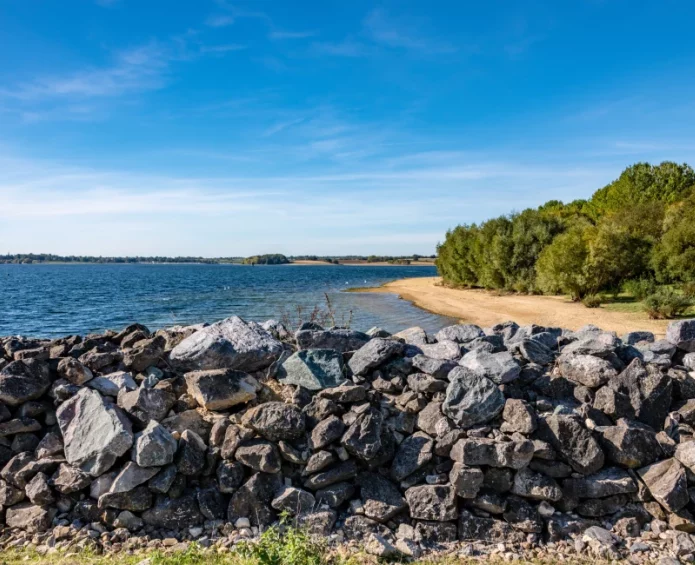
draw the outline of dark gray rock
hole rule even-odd
[[[139,486],[132,490],[126,492],[114,493],[109,492],[100,496],[98,502],[99,508],[114,508],[120,510],[127,510],[133,512],[141,512],[146,510],[152,506],[153,495],[148,488],[144,486]]]
[[[185,430],[181,435],[178,450],[175,459],[178,472],[184,475],[191,476],[199,474],[205,466],[207,446],[201,437],[192,430]]]
[[[0,401],[11,407],[17,406],[25,402],[39,398],[48,390],[51,384],[48,365],[41,361],[34,359],[27,359],[8,363],[0,372]]]
[[[170,361],[179,369],[196,370],[227,369],[251,372],[265,369],[278,360],[284,349],[283,344],[255,322],[247,322],[236,316],[234,316],[196,331],[179,343],[170,353]]]
[[[311,445],[312,449],[317,450],[322,449],[341,438],[345,430],[345,424],[340,419],[335,416],[331,415],[317,424],[311,432]]]
[[[461,513],[458,524],[458,536],[461,541],[482,541],[490,543],[520,543],[526,540],[526,534],[520,531],[515,531],[510,525],[503,521],[490,518],[484,518],[475,516],[469,512],[464,510]]]
[[[651,464],[661,457],[663,452],[654,431],[647,426],[639,422],[624,419],[620,419],[615,426],[601,428],[599,439],[608,460],[613,463],[635,469]]]
[[[411,518],[422,520],[429,520],[441,522],[455,520],[457,515],[456,493],[454,487],[450,485],[423,485],[409,488],[405,492],[405,497],[410,510],[410,514]]]
[[[454,341],[448,340],[444,340],[437,343],[422,345],[417,346],[417,350],[415,351],[415,355],[422,354],[430,358],[441,360],[457,361],[468,351],[463,346]]]
[[[412,358],[412,366],[420,371],[437,379],[446,379],[451,370],[457,366],[457,362],[453,361],[440,359],[434,359],[419,353]]]
[[[293,515],[298,515],[312,510],[316,502],[315,496],[304,490],[294,487],[285,487],[278,492],[276,496],[271,502],[271,506],[276,510],[282,512],[287,512]]]
[[[468,370],[469,374],[487,378],[497,385],[514,381],[519,377],[521,368],[519,364],[509,352],[505,351],[494,353],[490,353],[481,349],[477,349],[465,354],[459,362],[460,366]]]
[[[223,460],[218,464],[217,471],[217,477],[219,489],[223,493],[230,494],[243,484],[245,475],[244,468],[241,462],[235,461],[229,461]]]
[[[59,361],[57,369],[59,376],[74,385],[82,385],[89,381],[93,378],[93,374],[91,370],[76,359],[72,357],[64,357]]]
[[[520,441],[497,441],[486,438],[466,438],[458,441],[453,447],[450,453],[451,459],[468,466],[479,466],[483,465],[495,467],[507,467],[515,469],[520,469],[528,465],[534,454],[534,445],[530,440]]]
[[[305,349],[296,352],[283,362],[279,371],[278,380],[284,384],[299,386],[311,391],[315,391],[338,386],[346,382],[346,371],[342,355],[339,351],[328,349]]]
[[[538,437],[547,442],[562,455],[566,462],[572,466],[574,470],[583,474],[591,474],[598,471],[604,464],[604,454],[594,436],[575,417],[555,414],[545,418],[539,418]]]
[[[152,419],[143,431],[135,435],[135,440],[132,452],[132,460],[142,467],[159,467],[172,463],[177,449],[177,443],[169,431],[161,425]]]
[[[332,508],[337,508],[353,496],[355,489],[353,485],[347,482],[339,482],[322,489],[316,491],[315,498],[319,505],[322,504],[326,504]]]
[[[446,392],[446,397],[442,406],[443,413],[449,417],[457,424],[462,427],[467,428],[487,422],[496,416],[502,411],[505,401],[504,395],[492,381],[484,376],[473,374],[463,367],[457,367],[449,373],[450,383]]]
[[[270,441],[291,440],[303,437],[305,432],[305,415],[300,409],[293,405],[277,402],[266,402],[246,412],[243,417],[243,424],[252,429]]]
[[[217,488],[212,487],[200,489],[196,492],[196,498],[200,512],[206,520],[223,520],[226,515],[227,505],[223,496]]]
[[[484,337],[486,335],[480,327],[472,324],[458,324],[456,325],[448,326],[438,331],[435,337],[437,341],[442,341],[447,340],[454,341],[458,343],[466,343],[480,337]]]
[[[431,437],[422,432],[418,432],[408,437],[399,445],[392,463],[391,470],[391,476],[399,482],[423,467],[432,459],[434,443]]]
[[[271,506],[272,501],[283,486],[281,477],[277,474],[256,473],[250,478],[233,494],[228,507],[227,517],[228,521],[233,523],[239,518],[244,517],[249,519],[254,526],[268,526],[274,522],[276,518],[275,510]]]
[[[457,462],[453,466],[449,474],[449,482],[454,488],[458,496],[465,499],[474,499],[477,495],[484,481],[484,474],[479,468],[473,467],[469,467]]]
[[[557,501],[561,499],[563,495],[562,490],[555,480],[543,474],[533,471],[528,468],[522,468],[516,473],[513,486],[511,492],[516,495],[526,498],[537,500]]]
[[[314,490],[324,489],[334,484],[352,479],[357,475],[357,466],[355,460],[349,459],[325,471],[320,472],[307,478],[304,483],[304,487]]]
[[[536,414],[532,407],[524,400],[508,398],[505,403],[502,415],[504,421],[499,430],[508,433],[518,432],[524,434],[530,434],[534,432],[537,426]]]
[[[677,512],[687,505],[689,501],[685,469],[676,459],[671,458],[649,465],[638,470],[638,474],[655,500],[671,512]]]
[[[176,401],[176,397],[171,391],[154,388],[150,389],[141,387],[132,392],[122,391],[118,394],[117,403],[128,414],[135,423],[141,426],[146,426],[151,420],[160,421],[166,417]]]
[[[60,494],[70,494],[87,488],[91,484],[92,479],[88,474],[83,472],[79,469],[63,463],[61,463],[56,473],[51,478],[50,483]]]
[[[271,442],[260,440],[254,440],[243,444],[236,449],[235,456],[236,460],[256,471],[267,473],[279,473],[281,469],[281,458],[277,447]]]
[[[554,361],[555,357],[552,350],[537,339],[524,339],[513,347],[512,350],[517,352],[528,362],[540,365],[549,365]]]
[[[374,338],[368,342],[355,352],[348,363],[348,365],[353,374],[358,376],[365,375],[372,370],[380,366],[392,358],[402,353],[404,348],[402,343],[394,339]]]
[[[332,329],[328,330],[318,329],[301,329],[295,333],[296,340],[300,349],[329,349],[336,350],[342,353],[358,350],[371,339],[367,334],[357,331],[345,329]]]
[[[610,379],[615,377],[618,373],[611,363],[604,359],[592,355],[570,354],[563,353],[558,360],[560,372],[565,378],[591,388],[597,388],[607,383]]]
[[[197,502],[194,496],[190,495],[186,495],[177,499],[173,499],[164,497],[157,500],[156,505],[142,514],[142,519],[145,524],[151,526],[170,530],[188,528],[196,526],[203,523],[203,517],[198,508]]]
[[[109,490],[112,493],[117,493],[128,492],[141,485],[147,482],[157,474],[159,469],[155,467],[141,467],[136,463],[131,461],[126,464],[121,471],[115,478]]]
[[[358,416],[345,433],[342,438],[341,442],[348,452],[361,460],[366,461],[372,459],[378,455],[382,445],[381,437],[383,418],[380,412],[370,407],[368,410]]]
[[[50,487],[47,475],[43,473],[37,473],[29,482],[25,488],[26,496],[32,504],[47,507],[55,502],[55,497]],[[21,499],[13,501],[5,500],[11,504],[3,504],[3,506],[11,506],[24,499],[24,492],[16,491],[21,493]]]
[[[543,522],[537,508],[533,506],[523,499],[515,496],[509,496],[507,502],[507,508],[503,514],[504,519],[513,529],[527,533],[538,533],[542,532],[543,526]]]
[[[54,516],[57,512],[55,508],[39,506],[27,502],[23,502],[7,509],[6,513],[5,522],[9,528],[14,528],[22,530],[28,533],[33,533],[46,531],[51,527]]]
[[[682,320],[670,323],[667,329],[666,335],[666,339],[671,343],[680,349],[687,352],[695,352],[695,319],[690,319],[688,320]]]
[[[406,502],[399,490],[393,483],[384,477],[376,473],[362,473],[357,478],[357,483],[360,488],[364,511],[365,516],[383,523],[388,521],[407,508]]]
[[[607,467],[594,474],[579,478],[571,478],[564,481],[563,484],[565,495],[577,498],[603,498],[623,494],[631,494],[638,491],[638,487],[631,475],[625,470],[615,467]]]

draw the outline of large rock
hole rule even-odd
[[[671,512],[677,512],[687,505],[689,501],[686,474],[685,470],[676,459],[672,458],[652,464],[638,470],[638,474],[647,487],[654,499]]]
[[[407,507],[406,502],[399,490],[393,483],[384,477],[376,473],[364,473],[357,477],[357,483],[360,487],[365,516],[380,522],[386,522],[402,511]]]
[[[667,329],[666,338],[669,342],[676,346],[680,349],[687,352],[695,352],[695,319],[690,319],[688,320],[683,320],[670,323]]]
[[[502,416],[504,421],[499,430],[508,433],[518,432],[524,434],[529,434],[535,431],[537,424],[536,414],[532,407],[524,400],[508,398],[505,403]]]
[[[256,473],[245,482],[233,495],[229,502],[227,520],[233,523],[240,518],[248,518],[254,526],[268,526],[276,520],[276,514],[271,504],[283,487],[282,478],[277,474]]]
[[[76,468],[66,464],[62,463],[59,467],[57,472],[53,476],[50,482],[53,487],[62,494],[69,494],[77,492],[91,485],[92,479],[89,475]]]
[[[133,461],[127,463],[113,481],[109,490],[110,493],[119,493],[128,492],[148,481],[158,473],[159,469],[155,467],[142,467]]]
[[[252,372],[267,368],[279,358],[284,349],[282,343],[259,325],[253,322],[247,322],[236,316],[234,316],[199,330],[179,343],[170,353],[170,361],[179,369],[195,370],[228,369]]]
[[[433,453],[434,443],[431,437],[424,433],[420,432],[416,433],[406,438],[399,446],[391,466],[391,474],[395,480],[399,481],[404,479],[424,466],[432,459]]]
[[[437,379],[447,379],[449,374],[458,364],[454,361],[439,359],[434,359],[422,354],[417,354],[412,359],[412,366],[420,371]]]
[[[143,431],[135,435],[135,442],[132,453],[132,459],[139,465],[143,467],[162,466],[172,463],[177,449],[177,443],[170,432],[156,421],[152,420]]]
[[[577,419],[571,416],[554,414],[548,417],[539,419],[539,425],[538,434],[540,438],[550,443],[577,472],[584,474],[591,474],[597,471],[604,465],[604,454],[595,438]]]
[[[429,520],[442,522],[455,520],[457,516],[456,491],[452,485],[423,485],[409,488],[405,491],[405,495],[410,511],[411,518],[423,520]]]
[[[287,512],[293,515],[299,515],[311,511],[314,506],[316,501],[314,496],[310,493],[304,490],[294,487],[284,487],[272,501],[271,505],[273,509],[283,512]]]
[[[565,495],[576,498],[602,498],[624,494],[631,494],[638,491],[638,487],[630,474],[625,470],[615,467],[607,467],[594,474],[579,478],[568,478],[563,483]]]
[[[630,468],[636,469],[651,464],[662,456],[662,450],[655,433],[651,428],[639,422],[624,419],[620,419],[615,426],[605,427],[600,430],[600,442],[609,461]]]
[[[81,389],[77,394],[59,406],[56,415],[60,429],[63,436],[65,456],[68,462],[95,477],[102,474],[112,467],[116,460],[130,449],[133,443],[133,435],[130,422],[117,406],[105,403],[99,393],[89,389]]]
[[[48,390],[51,384],[48,365],[35,359],[27,359],[9,363],[0,372],[0,401],[10,406],[17,406],[25,402],[39,398]]]
[[[341,441],[343,445],[351,454],[360,459],[366,461],[375,458],[379,453],[382,446],[381,436],[383,419],[382,413],[373,408],[369,408],[368,410],[358,416],[345,433]]]
[[[484,376],[471,373],[467,368],[458,367],[449,372],[450,383],[446,392],[446,396],[441,410],[457,424],[462,427],[467,428],[487,422],[499,414],[503,409],[505,402],[504,395],[492,381]]]
[[[449,479],[450,483],[454,488],[458,496],[465,499],[474,499],[477,495],[479,490],[482,486],[484,479],[484,474],[479,468],[473,467],[469,467],[457,462],[453,466],[449,474]]]
[[[155,366],[159,360],[163,357],[166,340],[161,334],[152,338],[141,340],[136,343],[132,348],[126,350],[124,354],[124,364],[135,372],[141,372],[151,366]]]
[[[5,520],[8,527],[24,530],[28,533],[43,532],[51,527],[53,518],[56,513],[56,509],[54,508],[35,505],[28,502],[23,502],[7,509]]]
[[[476,466],[507,467],[515,469],[520,469],[528,465],[534,455],[535,448],[531,440],[517,441],[497,441],[486,438],[465,438],[456,442],[450,451],[450,459],[468,466]]]
[[[186,495],[178,499],[162,498],[157,501],[156,505],[142,514],[142,519],[144,523],[150,526],[167,529],[167,530],[189,528],[199,525],[203,522],[203,517],[199,510],[195,497],[191,495]]]
[[[562,354],[558,360],[560,371],[563,376],[568,379],[590,388],[597,388],[603,385],[618,374],[616,370],[610,362],[602,358],[591,355],[566,355]]]
[[[543,474],[535,472],[527,468],[523,468],[516,473],[513,486],[511,492],[519,496],[536,500],[541,500],[558,501],[562,498],[563,494],[562,490],[555,480]]]
[[[260,440],[253,440],[242,445],[236,449],[235,456],[236,460],[256,471],[267,473],[279,473],[281,469],[281,461],[280,454],[277,447],[271,442]]]
[[[121,391],[132,391],[137,389],[137,384],[130,373],[122,371],[119,371],[105,375],[95,377],[87,382],[87,386],[96,390],[104,396],[108,396],[117,397]]]
[[[480,337],[484,337],[485,333],[479,326],[471,324],[459,324],[455,325],[449,326],[438,331],[435,337],[437,341],[449,340],[464,344]]]
[[[353,374],[360,376],[365,375],[374,369],[378,367],[393,357],[402,353],[404,348],[403,344],[397,340],[380,338],[374,338],[364,345],[353,354],[348,364]]]
[[[311,391],[315,391],[338,386],[346,382],[345,369],[342,354],[338,351],[330,349],[304,349],[296,352],[283,362],[279,371],[279,381],[285,384],[300,386]]]
[[[72,357],[64,357],[59,362],[57,370],[60,377],[75,385],[82,385],[93,378],[93,374],[91,370],[76,359]]]
[[[185,376],[189,394],[205,409],[217,411],[228,409],[239,404],[244,404],[256,398],[256,393],[260,386],[256,379],[243,372],[230,369],[219,369],[215,370],[204,370],[189,372]]]
[[[141,387],[133,391],[121,391],[118,396],[117,403],[131,418],[135,423],[141,426],[146,426],[151,420],[160,421],[166,417],[176,401],[176,397],[173,392],[162,389]]]
[[[293,440],[304,436],[305,428],[305,414],[295,406],[279,402],[267,402],[245,412],[242,421],[245,426],[252,429],[270,441]]]
[[[463,356],[458,364],[468,370],[470,374],[487,378],[496,384],[503,384],[516,380],[520,374],[520,366],[510,353],[506,351],[495,353],[491,353],[482,349],[478,349],[469,352]]]
[[[343,353],[357,350],[370,340],[370,336],[365,333],[353,330],[336,328],[327,330],[319,329],[301,329],[295,333],[296,340],[300,349],[332,349]]]

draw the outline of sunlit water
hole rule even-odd
[[[317,305],[325,306],[324,292],[332,302],[339,321],[348,317],[348,311],[352,310],[352,328],[363,330],[377,325],[394,332],[417,324],[432,332],[451,323],[451,319],[426,312],[391,294],[341,292],[350,287],[373,287],[398,278],[435,276],[435,267],[381,266],[288,266],[192,265],[105,265],[95,264],[73,265],[36,264],[32,265],[0,265],[0,335],[21,335],[47,337],[87,333],[120,328],[137,320],[152,329],[172,325],[215,321],[233,315],[259,321],[271,318],[279,319],[287,312],[296,321],[297,305],[307,312]]]

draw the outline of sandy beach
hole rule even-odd
[[[630,313],[610,311],[603,308],[589,309],[562,296],[538,296],[514,295],[498,296],[483,290],[464,290],[448,288],[440,285],[441,277],[428,277],[397,280],[377,288],[356,290],[362,292],[393,293],[425,310],[459,319],[463,322],[474,323],[483,327],[510,320],[514,321],[521,325],[534,323],[540,325],[577,329],[587,324],[594,324],[606,330],[614,331],[620,334],[634,330],[648,330],[660,337],[664,336],[668,321],[662,320],[651,320],[643,313]]]

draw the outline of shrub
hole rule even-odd
[[[689,307],[693,305],[693,300],[678,293],[671,288],[663,287],[647,297],[644,302],[644,308],[650,318],[655,319],[669,319],[674,318],[684,313]]]
[[[241,554],[259,565],[324,565],[330,562],[326,554],[325,547],[319,542],[314,540],[303,530],[293,527],[285,527],[281,526],[268,528],[260,537],[257,542],[248,542],[240,547]]]
[[[585,307],[590,308],[596,308],[600,307],[602,302],[602,297],[599,295],[594,294],[585,296],[582,300],[582,303]]]
[[[623,290],[637,300],[642,301],[648,296],[654,294],[656,291],[656,283],[651,279],[635,279],[626,281],[623,285]]]
[[[695,281],[691,282],[687,282],[685,283],[681,286],[681,290],[684,296],[688,298],[695,299]]]

